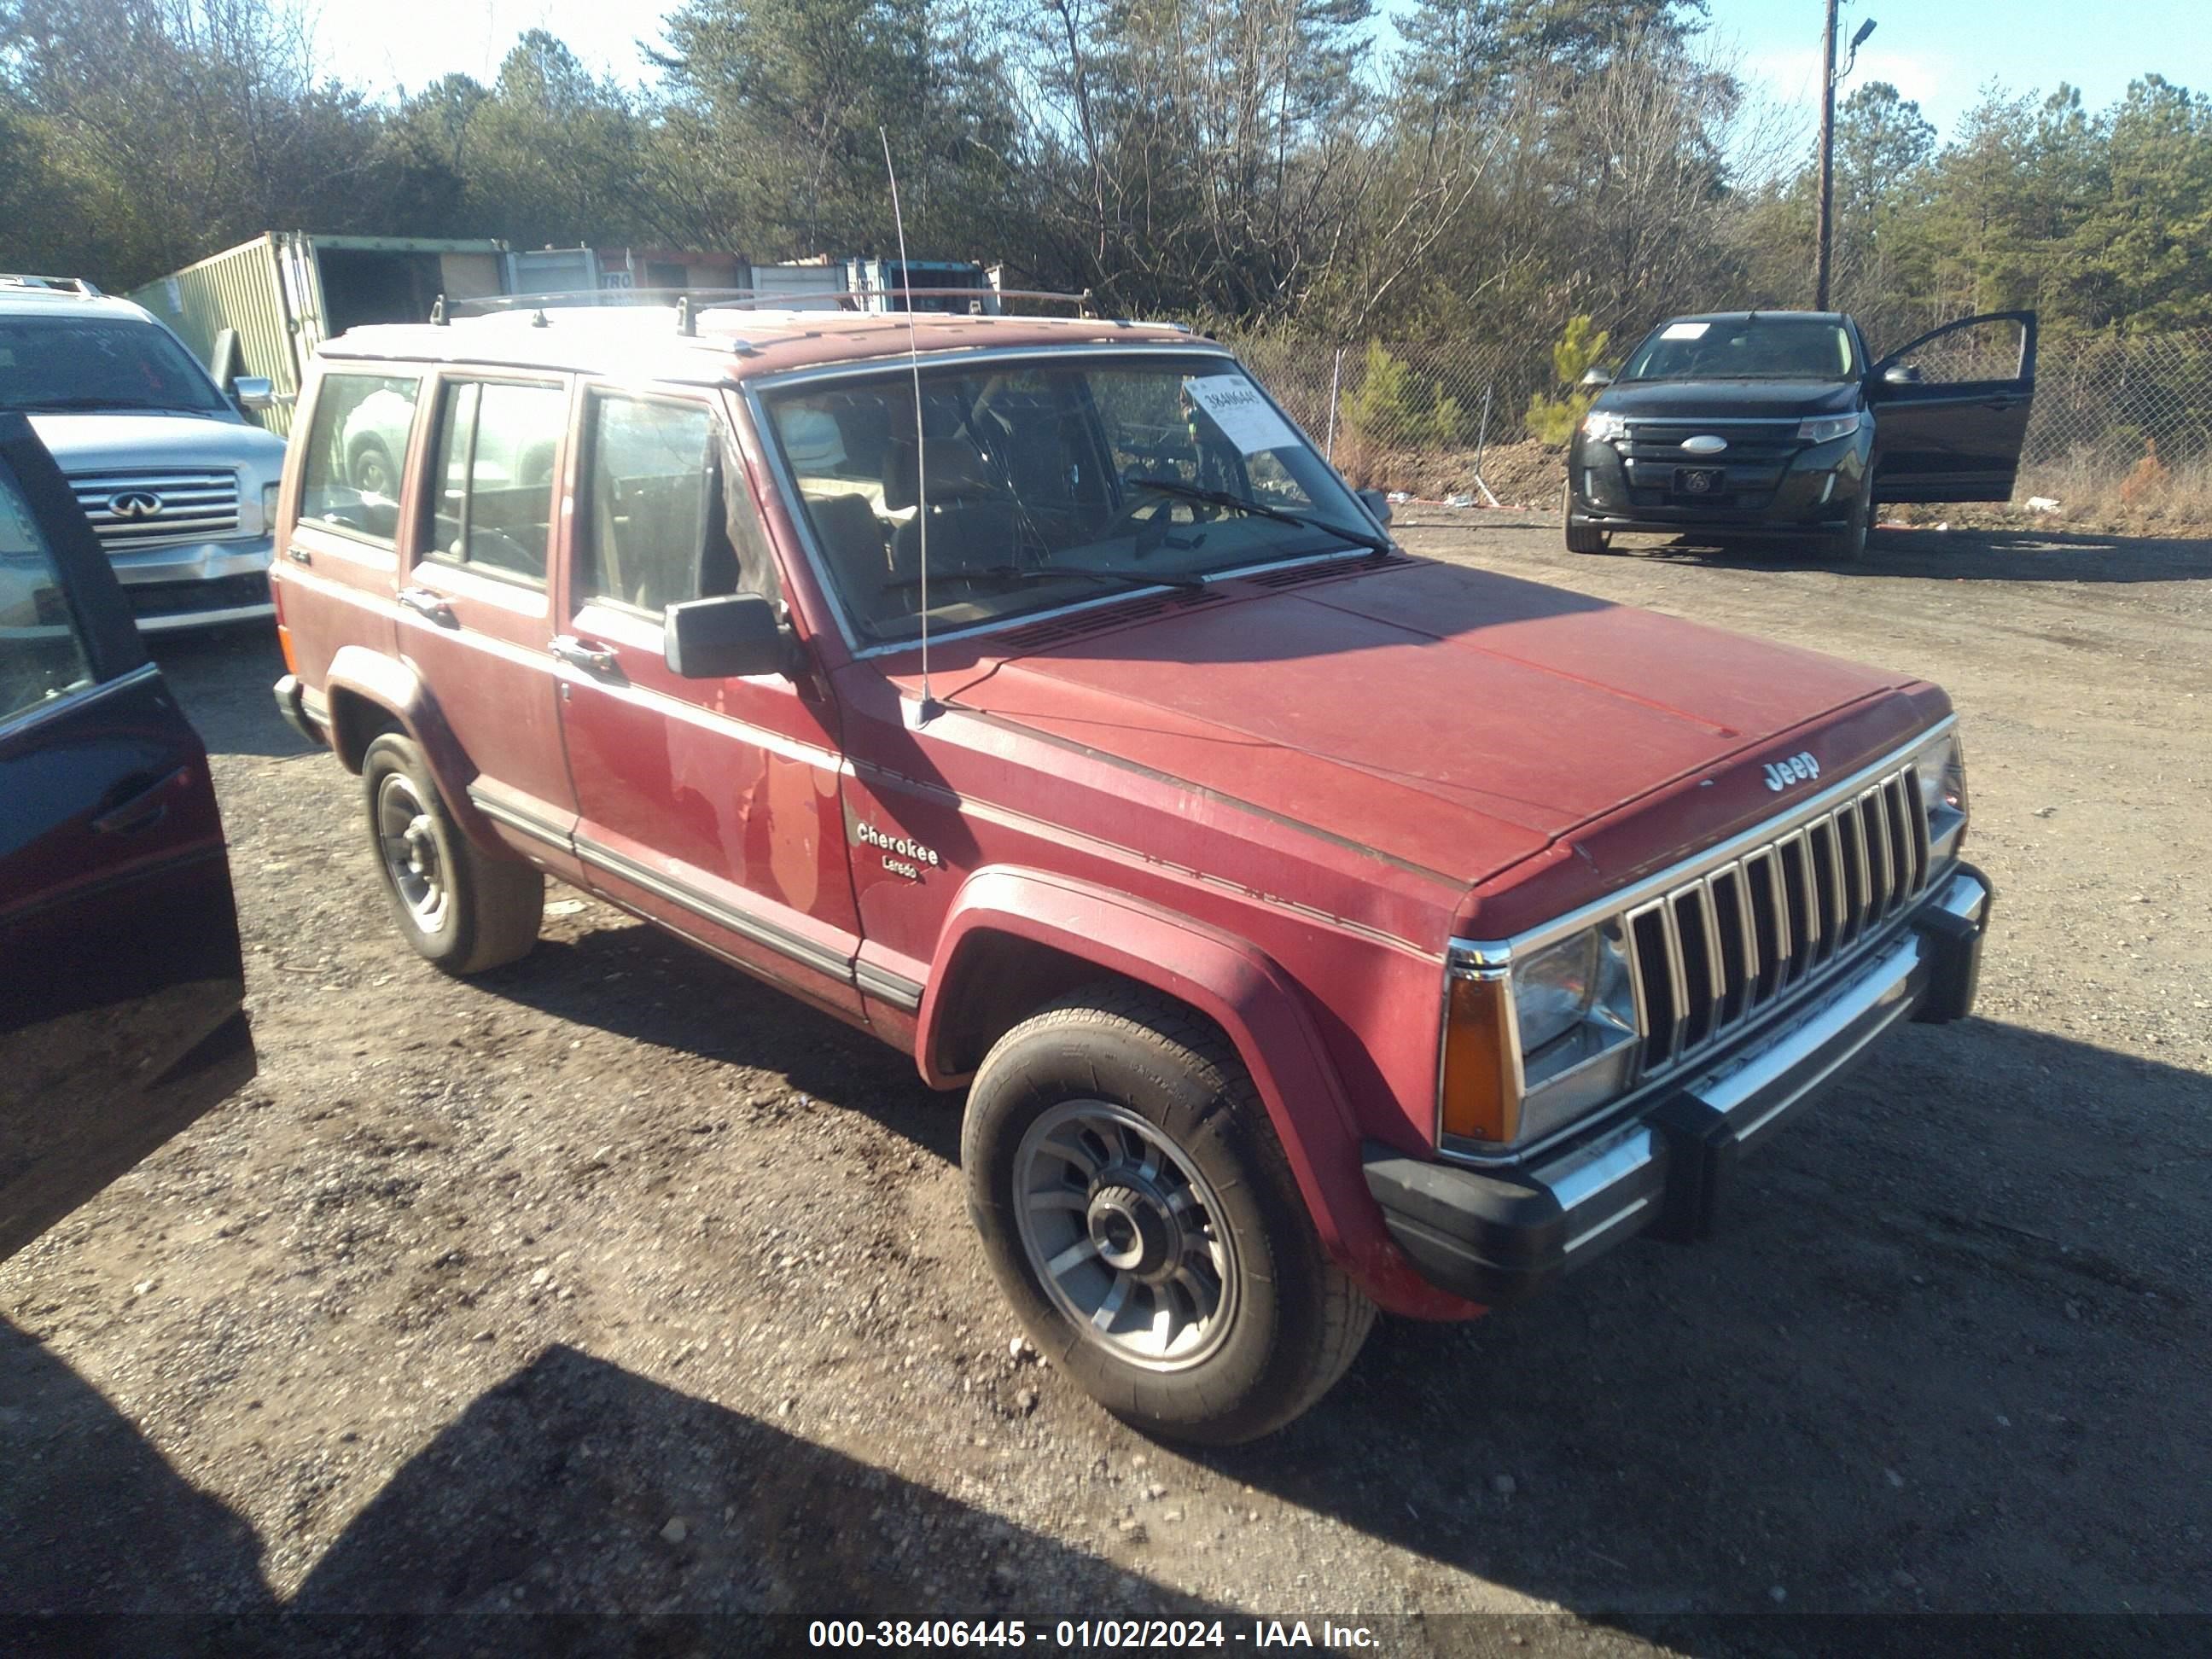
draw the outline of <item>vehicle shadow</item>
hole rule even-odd
[[[1723,547],[1687,537],[1665,543],[1643,538],[1609,550],[1613,554],[1731,569],[1834,570],[1894,577],[1967,581],[2113,583],[2187,582],[2212,579],[2212,539],[2160,538],[2035,530],[1879,529],[1871,536],[1863,558],[1844,566],[1821,557],[1810,543],[1778,538],[1769,544]]]
[[[1374,1537],[1688,1652],[1735,1651],[1742,1615],[1931,1611],[2212,1611],[2212,1539],[2199,1500],[2212,1486],[2212,1428],[2203,1411],[2204,1278],[2212,1174],[2201,1137],[2212,1093],[2204,1075],[1999,1024],[1975,1019],[1944,1030],[1911,1027],[1740,1170],[1717,1237],[1687,1250],[1637,1242],[1523,1305],[1459,1328],[1385,1322],[1338,1391],[1277,1439],[1201,1461]],[[1881,1650],[1835,1626],[1797,1651]]]
[[[647,924],[605,910],[607,922],[573,939],[544,938],[529,956],[472,981],[483,989],[572,1024],[647,1044],[781,1075],[795,1091],[821,1100],[852,1103],[910,1143],[949,1164],[958,1161],[960,1097],[932,1091],[921,1081],[911,1057]]]
[[[76,1653],[480,1652],[526,1640],[532,1650],[571,1653],[809,1651],[803,1619],[1037,1618],[1082,1608],[1176,1619],[1227,1619],[1232,1613],[921,1486],[566,1346],[552,1345],[482,1395],[393,1474],[286,1598],[263,1577],[261,1540],[240,1516],[187,1480],[101,1395],[34,1340],[0,1321],[0,1386],[13,1444],[34,1449],[0,1463],[0,1616],[36,1647]],[[574,1614],[515,1626],[482,1615]],[[64,1622],[28,1627],[12,1621],[43,1613]]]

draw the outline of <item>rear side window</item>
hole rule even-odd
[[[0,465],[0,725],[93,684],[93,673],[73,620],[50,549],[12,475]]]
[[[567,392],[558,386],[498,382],[447,382],[441,391],[428,551],[434,556],[542,586],[545,580],[556,457],[566,416]]]
[[[718,447],[712,413],[703,405],[594,392],[589,399],[586,421],[586,465],[575,569],[576,599],[611,602],[659,617],[671,604],[733,590],[734,563],[716,514]]]
[[[389,546],[397,535],[398,483],[416,409],[419,384],[416,378],[333,372],[325,375],[318,392],[307,443],[297,520]]]

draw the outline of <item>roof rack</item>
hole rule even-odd
[[[695,334],[701,314],[710,310],[833,311],[851,313],[868,312],[872,302],[934,299],[969,300],[972,313],[995,314],[1000,301],[1073,305],[1080,316],[1092,316],[1091,293],[981,288],[901,286],[877,289],[821,291],[739,289],[604,289],[487,296],[447,302],[442,314],[453,317],[576,309],[673,309],[680,332]],[[909,314],[910,306],[876,314]],[[986,301],[994,307],[991,313],[981,312]]]
[[[86,278],[70,276],[54,276],[25,273],[0,272],[0,287],[35,289],[72,295],[84,298],[104,297],[103,291]]]

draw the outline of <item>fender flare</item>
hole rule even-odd
[[[1110,974],[1146,984],[1198,1010],[1223,1029],[1250,1073],[1286,1156],[1312,1221],[1329,1255],[1387,1310],[1422,1318],[1464,1318],[1480,1310],[1431,1285],[1399,1250],[1364,1181],[1358,1120],[1295,982],[1264,952],[1243,939],[1138,899],[1056,873],[988,866],[969,876],[952,902],[918,1012],[915,1052],[925,1079],[939,1088],[953,1084],[937,1066],[937,1022],[987,935],[1003,934],[1057,949]]]
[[[359,773],[362,744],[355,744],[338,717],[337,696],[341,692],[385,711],[422,750],[447,810],[467,838],[486,850],[505,854],[507,849],[490,822],[471,801],[466,787],[478,772],[453,735],[428,687],[410,665],[369,647],[349,644],[337,652],[325,678],[325,696],[331,711],[332,749],[349,771]]]

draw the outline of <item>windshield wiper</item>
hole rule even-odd
[[[1351,528],[1314,516],[1264,504],[1231,493],[1184,483],[1182,480],[1146,477],[1127,480],[1131,489],[1150,489],[1189,500],[1208,503],[1296,526],[1317,531],[1379,554],[1388,554],[1396,550],[1388,537],[1380,532]]]
[[[935,572],[933,578],[939,582],[982,580],[1007,584],[1074,577],[1102,581],[1114,581],[1140,587],[1165,586],[1196,590],[1206,586],[1204,577],[1183,573],[1127,571],[1102,567],[1067,565],[1020,566],[1000,564],[959,568]],[[901,577],[884,585],[895,591],[919,587],[922,583],[921,575]]]

